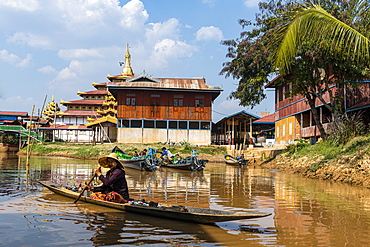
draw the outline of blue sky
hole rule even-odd
[[[274,112],[273,92],[268,92],[268,99],[253,109],[238,106],[238,101],[226,99],[236,87],[237,81],[219,75],[223,62],[229,61],[225,56],[228,48],[220,44],[221,40],[238,38],[242,29],[237,19],[253,20],[258,9],[258,1],[249,0],[113,0],[7,0],[0,2],[0,111],[27,111],[30,115],[33,104],[36,112],[42,107],[45,96],[49,103],[53,94],[57,103],[61,100],[73,100],[80,99],[76,92],[93,90],[92,82],[106,82],[108,74],[116,75],[121,72],[120,61],[124,61],[126,42],[129,42],[131,57],[131,65],[136,76],[145,71],[154,77],[182,78],[205,77],[208,84],[221,87],[224,91],[215,101],[213,107],[213,121],[217,121],[227,115],[243,110],[259,116],[261,111]]]

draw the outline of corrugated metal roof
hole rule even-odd
[[[262,123],[271,124],[269,123],[273,124],[275,121],[275,113],[268,115],[257,120],[252,123]]]
[[[247,118],[247,119],[251,118],[252,120],[255,119],[260,119],[260,117],[256,115],[249,113],[244,110],[237,112],[227,116],[218,121],[216,124],[217,125],[232,118],[244,119]]]
[[[128,82],[115,83],[107,84],[108,88],[110,86],[125,88],[140,88],[173,89],[180,89],[203,90],[211,90],[222,91],[222,89],[218,87],[211,86],[206,84],[204,78],[200,79],[189,79],[159,78],[163,82],[156,82],[149,80],[128,81]]]
[[[108,82],[107,87],[127,88],[125,87],[133,88],[138,88],[159,89],[182,89],[209,90],[222,91],[222,89],[218,87],[211,86],[206,84],[205,78],[155,78],[145,73],[145,71],[137,77],[130,78],[125,81],[119,82]]]

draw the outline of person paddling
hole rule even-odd
[[[125,175],[124,167],[118,159],[118,155],[116,153],[112,153],[107,156],[99,158],[98,162],[100,166],[96,168],[94,172],[99,179],[104,185],[97,187],[88,186],[88,190],[94,192],[90,196],[91,198],[117,202],[127,202],[129,199],[129,194],[128,187]],[[106,176],[102,175],[101,168],[111,168],[106,174]]]

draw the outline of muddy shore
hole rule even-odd
[[[280,171],[299,174],[305,177],[314,179],[329,180],[337,182],[347,183],[352,185],[370,188],[370,155],[359,152],[354,155],[344,156],[337,160],[324,160],[324,157],[319,157],[315,160],[311,160],[306,157],[302,157],[298,159],[293,159],[284,154],[279,155],[272,160],[267,162],[261,162],[259,166],[269,169],[279,169]],[[320,164],[317,170],[313,171],[312,167],[318,164]]]

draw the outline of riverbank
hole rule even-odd
[[[305,144],[291,145],[280,154],[272,158],[266,158],[263,156],[251,159],[250,165],[257,166],[269,169],[278,169],[284,172],[295,173],[310,178],[335,181],[370,188],[370,135],[362,137],[357,137],[344,146],[336,147],[327,143],[321,142],[314,145]],[[227,152],[224,147],[212,146],[203,146],[197,147],[186,144],[182,145],[142,144],[105,144],[91,145],[60,143],[47,143],[40,145],[41,144],[33,145],[32,151],[32,155],[57,156],[84,159],[96,159],[101,156],[108,155],[113,148],[117,145],[119,148],[128,153],[139,152],[144,149],[153,148],[160,151],[163,146],[168,148],[173,154],[178,152],[184,155],[190,155],[192,149],[196,149],[200,158],[209,160],[213,162],[223,162],[223,156]],[[26,149],[22,149],[18,154],[26,154]],[[248,158],[248,153],[253,153],[253,149],[246,152]],[[272,151],[267,148],[266,152]]]
[[[200,158],[212,160],[223,158],[223,157],[227,150],[223,147],[215,146],[193,146],[188,144],[178,145],[166,145],[158,143],[154,144],[123,144],[119,143],[99,144],[95,145],[85,144],[61,143],[46,143],[42,144],[35,144],[31,146],[31,155],[55,156],[94,160],[100,157],[108,155],[115,146],[127,153],[132,154],[135,152],[140,153],[144,149],[152,148],[160,152],[164,146],[174,154],[179,153],[183,155],[191,155],[191,151],[195,149]],[[27,147],[18,152],[18,154],[25,155],[27,154]]]
[[[323,142],[312,145],[307,144],[303,146],[298,145],[288,147],[286,151],[277,156],[273,159],[267,161],[261,162],[260,166],[264,168],[277,169],[286,172],[301,174],[306,177],[316,179],[329,180],[337,182],[341,182],[363,187],[370,188],[370,136],[369,135],[362,137],[356,137],[345,145],[338,147]]]

